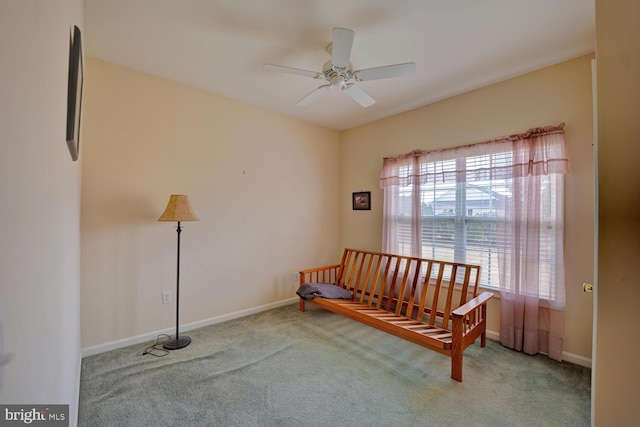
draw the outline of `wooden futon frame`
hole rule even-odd
[[[324,308],[443,354],[452,358],[451,377],[462,382],[463,351],[480,336],[482,348],[486,342],[486,303],[493,295],[488,292],[478,293],[480,266],[395,255],[347,248],[344,252],[341,263],[328,266],[300,271],[300,284],[311,283],[330,283],[352,292],[352,299],[329,299],[316,296],[310,301]],[[300,298],[300,311],[305,311],[305,301]]]

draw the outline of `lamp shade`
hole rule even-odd
[[[179,222],[186,221],[199,221],[199,220],[191,208],[187,195],[171,195],[169,201],[165,210],[158,220],[159,221]]]

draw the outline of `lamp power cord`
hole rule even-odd
[[[163,343],[170,339],[170,335],[164,334],[160,334],[157,338],[155,343],[148,347],[143,351],[142,355],[151,355],[157,357],[163,357],[165,356],[170,352],[162,347]]]

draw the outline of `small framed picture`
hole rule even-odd
[[[352,210],[371,210],[371,192],[353,192],[352,195]]]

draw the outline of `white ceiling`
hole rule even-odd
[[[85,0],[84,41],[85,55],[128,67],[333,129],[344,130],[594,51],[595,47],[595,0],[123,0]],[[413,76],[357,83],[363,90],[378,102],[365,109],[335,88],[307,106],[299,107],[294,104],[323,82],[311,78],[265,70],[262,64],[271,63],[314,71],[322,71],[322,66],[330,57],[326,49],[334,26],[355,30],[351,61],[355,70],[404,62],[416,62],[418,71]]]

